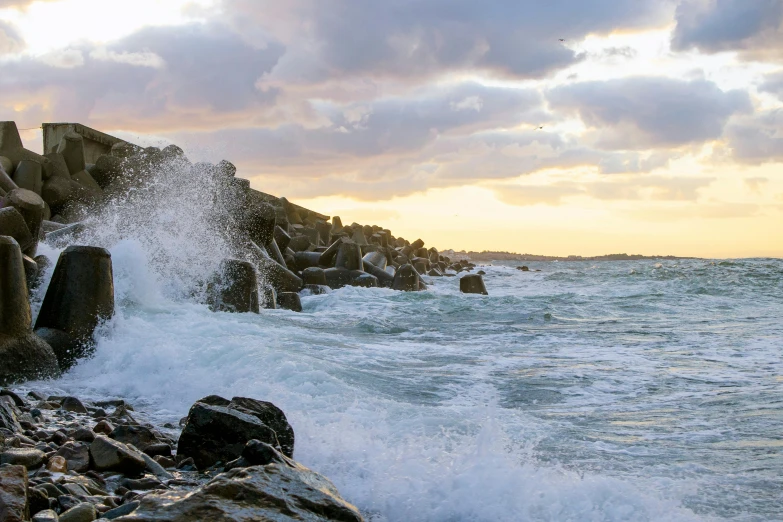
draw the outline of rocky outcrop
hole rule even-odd
[[[359,522],[363,519],[357,508],[343,499],[333,484],[321,475],[281,456],[282,462],[273,462],[267,465],[235,469],[219,475],[205,485],[187,494],[179,492],[155,492],[143,497],[138,507],[132,514],[115,519],[119,522],[188,522],[199,520],[234,522],[257,520],[281,521],[286,520]]]

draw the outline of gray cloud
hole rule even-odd
[[[759,87],[759,91],[771,93],[779,98],[783,102],[783,71],[780,72],[774,73],[765,76],[763,83]]]
[[[775,109],[756,114],[735,122],[727,127],[726,134],[728,146],[731,150],[733,159],[738,162],[749,164],[759,164],[783,161],[783,113],[783,109]]]
[[[674,50],[685,50],[697,48],[702,52],[711,53],[726,51],[740,51],[748,58],[753,59],[774,58],[779,59],[783,58],[783,3],[779,0],[684,0],[677,6],[676,15],[677,25],[671,42]]]
[[[0,56],[20,52],[25,46],[24,40],[15,28],[10,24],[0,19]]]
[[[736,113],[751,111],[751,104],[747,93],[743,91],[722,91],[714,83],[703,80],[685,81],[659,77],[634,77],[621,79],[580,83],[568,85],[550,90],[547,97],[553,109],[577,114],[587,126],[596,129],[596,143],[599,148],[610,149],[643,149],[677,147],[719,138],[730,116]]]

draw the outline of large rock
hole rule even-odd
[[[477,274],[467,275],[460,279],[460,289],[462,293],[488,295],[482,276]]]
[[[302,289],[303,285],[302,279],[289,270],[272,259],[267,252],[266,249],[251,241],[248,245],[249,249],[249,255],[253,260],[257,267],[263,283],[271,285],[277,293],[288,292],[297,292]]]
[[[20,381],[54,376],[59,373],[59,366],[51,347],[32,333],[31,326],[31,313],[23,257],[19,246],[14,239],[6,236],[0,236],[0,385],[5,385]]]
[[[250,262],[231,259],[227,259],[222,261],[215,280],[209,287],[208,303],[213,311],[220,311],[238,313],[259,313],[259,290],[256,269]]]
[[[23,522],[29,519],[29,509],[27,493],[28,489],[28,476],[25,466],[7,465],[2,465],[0,468],[0,521],[5,522]]]
[[[54,455],[62,457],[67,461],[67,469],[81,473],[88,471],[90,464],[90,446],[82,442],[67,442],[60,447]]]
[[[256,439],[274,446],[279,446],[278,438],[274,430],[252,415],[227,406],[213,406],[197,402],[191,408],[178,443],[177,454],[193,458],[198,469],[204,469],[219,462],[227,463],[239,457],[245,445],[249,440]]]
[[[3,208],[12,207],[16,209],[21,214],[34,241],[32,245],[23,249],[23,253],[31,257],[35,257],[38,240],[46,206],[42,198],[34,192],[21,188],[9,192],[3,199]]]
[[[146,463],[141,453],[118,441],[113,440],[103,435],[98,435],[90,445],[89,451],[92,464],[95,469],[99,471],[118,471],[128,475],[140,475],[146,468]]]
[[[24,466],[27,469],[31,471],[41,467],[45,456],[43,452],[39,450],[31,448],[8,448],[0,454],[0,465],[5,464]]]
[[[420,287],[420,276],[416,269],[411,264],[405,264],[398,269],[393,280],[392,289],[400,291],[419,291]]]
[[[0,428],[16,433],[22,431],[21,425],[19,424],[18,417],[20,413],[14,405],[13,401],[10,397],[0,396]]]
[[[51,345],[63,370],[70,367],[75,360],[90,353],[93,332],[100,322],[114,316],[114,290],[111,254],[103,248],[82,246],[70,246],[60,255],[42,305],[35,327],[36,333]]]
[[[335,267],[350,270],[363,270],[362,254],[360,246],[352,241],[344,241],[339,246],[335,262]]]
[[[301,299],[299,294],[294,292],[284,292],[277,295],[277,304],[278,308],[290,310],[296,312],[302,312],[303,308],[302,307]]]
[[[135,512],[114,520],[118,522],[181,522],[204,521],[227,522],[282,521],[296,520],[311,522],[337,521],[344,522],[361,522],[363,519],[357,508],[342,498],[336,488],[327,478],[290,460],[282,462],[273,462],[268,465],[234,469],[219,475],[203,486],[188,494],[176,491],[154,492],[144,496]]]
[[[292,458],[294,452],[295,438],[293,429],[288,422],[286,417],[283,411],[272,403],[255,399],[242,397],[234,397],[228,405],[228,407],[246,413],[255,417],[267,426],[273,429],[275,432],[282,451],[285,455]]]
[[[41,195],[43,180],[42,166],[39,162],[32,160],[21,160],[14,173],[13,180],[19,188],[26,189]]]
[[[72,176],[86,169],[86,163],[84,149],[84,145],[82,136],[74,132],[67,132],[62,138],[59,144],[56,152],[62,155],[68,168],[69,172]]]
[[[144,426],[130,425],[122,425],[115,428],[111,433],[109,437],[125,444],[131,444],[138,449],[143,452],[150,446],[160,442],[155,434],[148,428]]]

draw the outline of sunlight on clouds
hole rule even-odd
[[[177,25],[190,21],[194,4],[206,8],[215,4],[214,0],[111,0],[61,0],[52,2],[35,2],[23,10],[13,9],[0,9],[0,19],[13,23],[23,33],[28,52],[34,55],[46,54],[82,41],[103,43],[118,39],[146,26],[157,25]]]

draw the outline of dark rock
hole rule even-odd
[[[109,435],[114,429],[113,425],[109,421],[105,420],[101,420],[101,421],[97,423],[93,430],[97,434],[104,434]]]
[[[250,243],[251,251],[259,271],[262,281],[273,286],[277,293],[288,292],[298,292],[303,286],[302,280],[295,274],[270,258],[266,250],[252,242]]]
[[[339,246],[334,267],[354,271],[359,270],[363,270],[362,255],[360,246],[351,241],[343,241]]]
[[[149,445],[143,449],[144,453],[151,457],[161,456],[168,457],[172,456],[172,449],[170,445],[165,443],[154,443]]]
[[[400,291],[418,291],[420,286],[420,278],[419,274],[413,266],[409,264],[405,264],[398,269],[393,279],[392,289]]]
[[[196,520],[210,520],[226,522],[243,522],[253,520],[281,520],[361,522],[362,518],[357,508],[341,498],[335,486],[326,478],[292,461],[288,461],[284,464],[275,462],[268,465],[237,469],[219,475],[205,485],[186,495],[176,491],[154,492],[141,498],[139,507],[131,514],[115,520],[126,522],[137,521],[156,522],[190,522]]]
[[[364,271],[376,278],[378,282],[378,286],[389,288],[393,287],[394,279],[394,275],[379,267],[364,260],[363,263]]]
[[[139,501],[131,501],[120,506],[114,509],[112,509],[104,513],[100,518],[103,519],[113,520],[126,515],[130,514],[137,509],[139,505]]]
[[[91,443],[95,438],[96,434],[91,429],[85,428],[78,428],[73,434],[73,438],[77,441]]]
[[[143,452],[149,446],[160,442],[155,435],[149,428],[143,426],[123,425],[115,428],[109,436],[110,438],[126,444],[131,444],[139,450]]]
[[[17,186],[20,188],[32,191],[39,195],[41,194],[43,180],[42,165],[38,161],[32,160],[21,160],[14,171],[13,179]]]
[[[258,203],[245,209],[244,222],[244,226],[251,240],[258,245],[265,246],[273,240],[276,223],[276,212],[273,206],[266,203]]]
[[[49,496],[47,492],[40,488],[28,488],[28,498],[30,513],[33,517],[34,522],[36,519],[36,515],[43,511],[49,510]]]
[[[11,191],[7,194],[3,200],[2,208],[14,207],[21,214],[30,233],[34,244],[22,250],[24,254],[34,258],[36,251],[41,226],[44,216],[45,204],[39,195],[34,192],[22,188]]]
[[[357,275],[350,283],[351,286],[367,288],[375,288],[380,286],[378,278],[368,273],[358,273]]]
[[[525,266],[520,266],[516,267],[516,270],[523,271],[527,272],[530,271],[529,267]]]
[[[0,396],[9,397],[13,402],[15,407],[19,408],[23,408],[27,406],[26,402],[17,394],[11,390],[7,389],[2,389],[0,392]]]
[[[326,285],[327,283],[325,275],[323,269],[316,267],[310,267],[305,269],[302,273],[303,282],[307,285]]]
[[[222,397],[215,395],[211,395],[198,400],[197,402],[213,406],[228,406],[231,402],[231,401]]]
[[[236,313],[259,313],[258,279],[255,267],[249,262],[232,259],[222,260],[220,268],[214,282],[210,284],[208,302],[212,310]]]
[[[108,438],[100,434],[91,444],[89,449],[91,460],[93,467],[99,471],[118,471],[130,476],[141,474],[146,468],[146,464],[141,454],[122,443]]]
[[[296,312],[302,312],[302,305],[300,297],[298,293],[292,292],[284,292],[277,295],[277,304],[279,308],[290,310]]]
[[[274,238],[280,250],[284,251],[288,248],[291,238],[289,234],[279,226],[276,226],[274,233]]]
[[[114,291],[111,255],[106,249],[96,247],[72,246],[62,252],[57,263],[53,276],[46,293],[35,327],[36,333],[51,344],[62,369],[70,367],[75,360],[90,353],[92,337],[94,330],[100,322],[114,316]]]
[[[9,465],[5,466],[0,466],[0,520],[4,522],[21,522],[29,520],[29,506],[27,497],[28,485],[28,476],[25,466]]]
[[[81,442],[66,442],[58,449],[55,455],[66,459],[68,469],[79,473],[83,473],[89,470],[90,464],[90,447],[87,443]]]
[[[91,522],[97,519],[97,512],[95,507],[93,504],[86,502],[82,502],[68,510],[64,513],[60,515],[59,522]]]
[[[74,397],[65,397],[61,403],[61,408],[71,412],[88,414],[87,408],[84,405],[78,398]]]
[[[32,517],[32,522],[59,522],[59,517],[55,511],[50,509],[46,509],[38,512]],[[48,507],[48,500],[47,505]]]
[[[10,207],[0,208],[0,236],[8,236],[14,238],[17,242],[22,250],[26,250],[35,245],[36,240],[32,235],[21,213],[15,207]]]
[[[149,477],[146,477],[141,479],[124,479],[121,483],[121,485],[129,490],[144,491],[158,489],[166,489],[164,485],[157,479]]]
[[[202,403],[195,403],[191,408],[178,443],[177,455],[191,457],[199,469],[204,469],[219,462],[227,463],[239,457],[244,446],[248,440],[257,439],[278,447],[278,440],[274,430],[254,416],[227,407],[206,405]]]
[[[33,470],[39,468],[43,464],[44,456],[43,452],[36,449],[26,448],[8,448],[0,454],[0,464],[6,464],[23,466],[29,470]]]
[[[176,467],[176,461],[171,457],[167,457],[158,455],[153,458],[155,462],[159,464],[162,468],[172,468]]]
[[[351,241],[346,238],[342,237],[338,237],[320,256],[318,263],[320,266],[329,267],[334,266],[334,262],[340,248],[342,244],[349,242]]]
[[[259,420],[265,425],[274,430],[283,453],[287,456],[292,458],[294,450],[295,438],[293,429],[288,422],[286,417],[283,411],[272,403],[249,398],[239,397],[233,397],[228,407],[256,417]]]
[[[488,295],[482,276],[477,274],[469,275],[463,276],[460,280],[460,289],[462,293]]]

